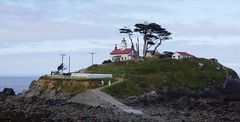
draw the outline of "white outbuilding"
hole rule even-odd
[[[194,56],[186,52],[176,52],[172,55],[172,59],[182,59],[193,58]]]

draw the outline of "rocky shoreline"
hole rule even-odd
[[[92,121],[102,121],[106,122],[119,121],[158,121],[157,117],[152,118],[146,115],[138,115],[130,114],[120,111],[113,107],[107,107],[109,108],[104,107],[96,106],[98,107],[91,106],[84,104],[69,102],[65,99],[49,99],[42,97],[36,96],[31,93],[23,93],[16,96],[13,94],[7,94],[3,92],[0,97],[1,98],[0,103],[0,121],[3,122],[10,122],[8,121],[14,122],[25,121],[40,122],[44,121],[48,122],[57,121],[57,122],[64,121],[70,122],[85,121],[87,122]],[[13,89],[8,89],[11,90]]]
[[[67,101],[74,96],[68,93],[64,93],[54,90],[41,91],[41,89],[36,89],[32,88],[28,91],[15,95],[13,89],[9,88],[5,88],[0,94],[0,122],[14,122],[25,121],[40,122],[44,121],[48,122],[57,121],[57,122],[64,121],[72,122],[85,121],[87,122],[92,121],[105,121],[109,122],[116,121],[126,122],[131,121],[146,121],[157,122],[161,121],[174,122],[206,121],[215,122],[227,121],[231,122],[240,121],[240,81],[232,81],[227,83],[222,87],[217,87],[211,90],[207,89],[200,93],[185,89],[163,88],[162,91],[152,91],[140,97],[131,97],[120,99],[123,103],[142,111],[144,115],[131,114],[121,111],[115,107],[110,105],[108,107],[98,106],[92,106],[80,103],[72,102]]]
[[[178,98],[172,99],[166,99],[164,96],[156,94],[154,95],[146,96],[138,98],[132,98],[124,99],[123,102],[129,106],[133,106],[137,108],[142,108],[139,110],[141,110],[146,114],[153,117],[158,117],[170,122],[175,122],[184,121],[188,122],[193,121],[202,121],[217,122],[226,121],[233,122],[240,121],[240,101],[238,100],[230,100],[219,98],[199,98],[197,99],[192,97],[184,96]],[[149,97],[153,97],[150,100]]]
[[[187,90],[180,89],[176,89],[168,88],[163,91],[157,92],[153,91],[143,96],[139,97],[131,97],[123,99],[122,102],[129,106],[133,106],[142,110],[146,114],[153,117],[158,117],[170,122],[177,122],[181,121],[188,122],[194,121],[223,122],[221,121],[228,122],[235,122],[240,121],[240,81],[231,81],[226,84],[224,88],[223,87],[219,88],[219,87],[211,90],[207,90],[199,93]]]

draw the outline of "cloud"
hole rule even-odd
[[[230,36],[239,37],[240,29],[240,28],[239,24],[226,23],[210,22],[202,22],[198,23],[193,23],[195,24],[189,23],[176,23],[167,25],[176,33],[174,34],[185,36],[205,36],[212,37],[216,38],[224,36]]]
[[[228,47],[226,46],[236,45],[240,45],[240,40],[239,42],[240,38],[238,37],[228,37],[214,38],[206,36],[193,37],[181,36],[183,37],[176,36],[178,37],[173,37],[173,40],[168,40],[175,43],[178,42],[180,42],[184,47],[184,45],[193,46],[203,45],[204,47],[204,45],[215,46],[224,46]]]
[[[174,34],[172,34],[173,38],[173,41],[177,41],[186,42],[183,44],[192,45],[212,45],[221,46],[236,45],[240,45],[240,37],[239,32],[240,34],[240,28],[239,24],[229,23],[228,24],[208,22],[202,22],[198,23],[177,23],[167,24],[168,30]]]
[[[113,44],[109,41],[105,42],[102,40],[90,40],[86,41],[80,40],[69,40],[59,41],[61,42],[54,40],[46,40],[48,41],[33,42],[29,42],[22,44],[21,43],[5,47],[2,47],[0,51],[0,55],[18,54],[25,53],[36,53],[55,52],[69,52],[86,51],[104,49],[108,49],[109,47],[113,47]]]
[[[240,10],[238,6],[240,2],[235,0],[224,0],[220,1],[216,0],[209,1],[205,0],[198,1],[188,0],[158,0],[160,1],[152,0],[143,1],[137,0],[103,0],[27,0],[0,0],[0,55],[6,58],[10,55],[39,55],[39,53],[45,53],[43,57],[51,53],[56,53],[64,51],[71,51],[76,52],[89,50],[93,49],[106,51],[102,55],[108,56],[108,51],[112,49],[115,43],[118,43],[124,35],[119,34],[118,30],[120,27],[127,26],[133,28],[134,24],[146,21],[159,23],[173,33],[173,40],[166,41],[159,50],[189,51],[200,56],[221,58],[225,62],[239,62],[239,59],[234,55],[240,44],[240,20],[239,16]],[[38,64],[44,67],[44,64],[39,61]],[[32,64],[35,65],[35,59]],[[231,65],[233,68],[235,65]],[[13,61],[14,59],[9,59]]]
[[[26,40],[30,41],[49,40],[63,40],[76,38],[87,39],[101,39],[112,38],[116,37],[117,32],[116,34],[117,29],[111,26],[109,26],[111,27],[94,24],[96,25],[78,24],[71,23],[65,22],[61,22],[41,21],[15,21],[1,22],[1,19],[0,22],[0,26],[5,27],[0,29],[1,33],[0,38],[5,41],[12,41],[17,40],[22,41]]]
[[[51,0],[53,1],[45,0],[41,1],[33,0],[24,0],[23,2],[12,0],[3,2],[0,5],[0,17],[1,47],[5,47],[11,45],[17,45],[32,42],[58,40],[59,42],[64,41],[77,39],[80,40],[106,40],[116,42],[121,36],[118,32],[118,28],[126,25],[132,27],[135,23],[149,20],[151,22],[158,22],[161,24],[173,33],[174,41],[185,40],[186,44],[193,45],[202,45],[206,44],[211,45],[225,45],[238,44],[240,28],[239,23],[232,21],[212,21],[221,17],[222,14],[224,14],[226,20],[228,20],[226,13],[233,12],[232,9],[226,10],[225,13],[215,13],[222,11],[220,7],[224,4],[216,4],[216,8],[210,8],[207,6],[199,6],[196,2],[186,1],[181,2],[153,1],[144,1],[140,2],[134,1],[113,1],[109,0],[105,1],[96,0],[86,1],[78,1],[72,0],[68,1],[62,0]],[[179,7],[179,5],[189,6],[190,8],[186,9]],[[169,6],[165,6],[170,3],[172,4]],[[214,19],[206,20],[213,17]],[[190,6],[191,3],[194,6]],[[191,8],[191,11],[187,10]],[[217,16],[211,16],[215,14]]]

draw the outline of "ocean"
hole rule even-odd
[[[28,90],[29,88],[29,86],[33,80],[36,80],[40,77],[2,77],[1,75],[0,80],[0,91],[1,91],[5,88],[13,88],[16,94],[20,93],[25,90]]]

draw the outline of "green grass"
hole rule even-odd
[[[122,97],[135,95],[139,95],[152,90],[159,91],[162,87],[167,86],[178,88],[184,88],[191,89],[196,91],[200,91],[206,88],[211,88],[219,84],[223,83],[225,79],[225,71],[222,66],[222,65],[218,63],[211,60],[194,58],[196,59],[188,59],[180,60],[166,59],[148,58],[143,61],[135,61],[117,62],[108,64],[100,65],[94,65],[94,73],[109,73],[113,74],[113,76],[117,77],[121,77],[125,80],[123,83],[114,85],[105,89],[104,91],[118,97]],[[237,74],[232,70],[228,69],[229,74],[231,74],[234,78],[238,78]],[[205,64],[200,69],[199,63]],[[91,67],[86,71],[91,73]]]
[[[131,96],[138,96],[143,94],[142,90],[138,87],[136,86],[131,82],[127,81],[123,81],[123,82],[116,84],[112,85],[111,87],[107,87],[103,89],[103,91],[109,93],[114,96],[120,97]]]

